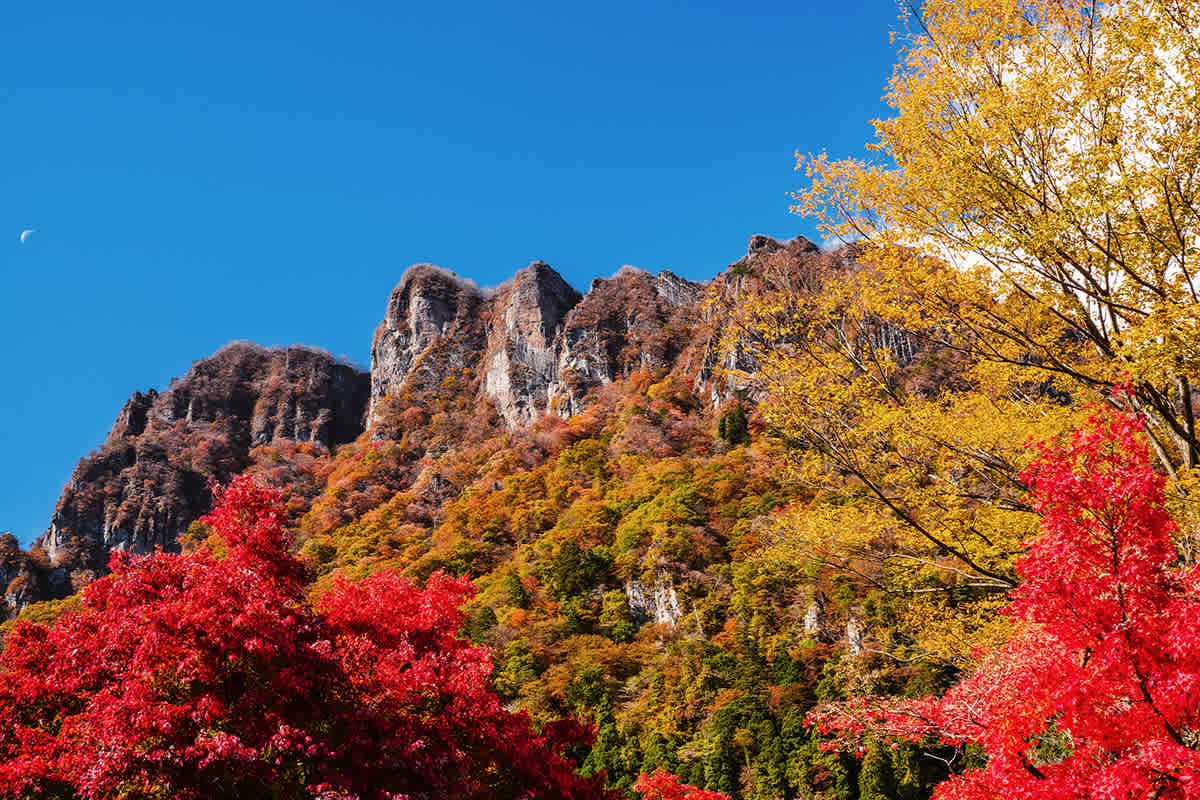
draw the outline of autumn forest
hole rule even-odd
[[[798,153],[793,213],[818,221],[827,244],[753,236],[746,255],[704,283],[627,268],[579,293],[541,261],[490,290],[427,263],[409,267],[392,294],[374,339],[369,373],[316,349],[231,343],[164,388],[133,394],[104,443],[80,461],[46,532],[28,551],[0,536],[0,576],[5,583],[0,652],[0,798],[6,800],[301,799],[340,800],[801,800],[1200,799],[1200,429],[1200,19],[1195,0],[928,0],[914,10],[886,96],[892,116],[876,121],[871,160]]]

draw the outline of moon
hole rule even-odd
[[[30,235],[35,232],[34,229],[24,229],[20,235],[20,243],[24,244]]]

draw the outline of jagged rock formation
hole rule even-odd
[[[653,585],[649,586],[637,580],[630,581],[624,586],[627,600],[635,625],[639,626],[651,623],[675,626],[682,615],[679,599],[670,575],[665,573],[658,576]]]
[[[555,340],[562,328],[563,320],[581,299],[580,294],[566,283],[556,271],[539,260],[522,270],[492,297],[492,317],[486,366],[485,394],[494,402],[502,418],[511,426],[530,423],[547,410],[550,389],[559,375],[555,354]]]
[[[625,267],[611,278],[594,280],[586,296],[566,317],[561,335],[556,339],[557,379],[549,388],[550,408],[565,417],[582,410],[585,397],[591,389],[637,369],[668,369],[687,366],[679,363],[681,354],[693,343],[692,335],[701,318],[700,302],[704,286],[679,278],[666,270],[655,276],[635,268]]]
[[[450,374],[448,370],[464,367],[467,356],[479,357],[462,346],[476,339],[482,295],[474,284],[459,279],[448,271],[429,264],[418,264],[408,269],[390,296],[384,319],[376,330],[372,346],[371,371],[370,417],[374,419],[376,410],[387,395],[398,393],[409,378],[426,383]]]
[[[596,279],[583,297],[549,266],[536,261],[489,295],[442,269],[425,264],[410,267],[394,290],[372,346],[372,384],[370,420],[380,422],[380,407],[386,397],[415,396],[431,382],[466,372],[477,380],[479,394],[492,402],[503,421],[512,427],[528,424],[549,410],[565,417],[582,410],[587,392],[635,369],[672,369],[680,366],[680,355],[693,344],[704,287],[664,271],[655,276],[628,266],[609,279]],[[471,348],[482,340],[487,346]]]
[[[210,507],[208,480],[226,481],[247,466],[250,448],[279,439],[313,442],[329,447],[352,440],[361,432],[368,393],[368,376],[322,352],[304,348],[269,349],[246,343],[234,343],[198,363],[164,392],[136,392],[121,410],[104,445],[80,462],[57,504],[50,526],[39,542],[49,560],[51,572],[43,581],[43,592],[57,595],[103,571],[111,551],[151,552],[155,547],[178,549],[177,536]]]
[[[145,429],[149,421],[149,414],[154,402],[158,397],[158,393],[155,389],[151,389],[147,392],[135,391],[119,413],[109,434],[105,441],[111,442],[128,437],[138,437]]]
[[[847,651],[850,656],[858,656],[862,654],[864,650],[865,630],[862,620],[856,615],[852,615],[847,621],[846,626],[846,640],[848,644],[848,649]]]
[[[7,610],[20,608],[42,596],[44,579],[30,555],[21,551],[17,538],[8,532],[0,534],[0,585],[4,586],[3,599],[3,609]]]

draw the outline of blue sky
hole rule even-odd
[[[490,286],[536,258],[552,263],[577,289],[627,263],[705,280],[741,255],[751,233],[815,236],[811,224],[787,214],[795,150],[860,156],[895,57],[888,33],[898,26],[894,0],[814,2],[404,3],[81,3],[46,0],[12,9],[0,31],[3,179],[0,203],[0,346],[4,358],[0,399],[0,524],[27,543],[42,531],[76,460],[100,444],[122,404],[134,389],[159,388],[229,340],[315,345],[368,365],[371,335],[405,266],[429,260]],[[36,231],[23,246],[17,238],[25,227]]]

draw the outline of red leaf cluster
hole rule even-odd
[[[642,793],[644,800],[730,800],[727,795],[680,783],[679,777],[658,768],[654,773],[641,775],[633,787],[635,791]]]
[[[604,798],[596,784],[578,777],[562,750],[586,740],[587,732],[568,722],[535,732],[525,716],[507,712],[490,688],[490,654],[458,637],[460,606],[473,592],[470,582],[435,573],[423,589],[394,573],[381,573],[360,582],[341,581],[312,604],[307,601],[308,570],[289,553],[278,495],[241,477],[228,488],[207,523],[227,552],[222,558],[206,548],[182,555],[114,556],[112,574],[88,586],[81,611],[66,614],[52,627],[18,623],[0,655],[0,798],[237,798],[254,797],[383,800],[405,798]]]
[[[977,742],[986,753],[987,766],[966,771],[940,786],[934,797],[944,800],[1091,798],[1181,800],[1200,797],[1200,574],[1195,566],[1181,566],[1171,537],[1177,527],[1164,509],[1163,479],[1151,466],[1139,422],[1129,414],[1095,418],[1065,446],[1045,446],[1025,477],[1033,485],[1035,509],[1043,516],[1041,532],[1017,565],[1024,582],[1015,590],[1009,611],[1018,627],[1013,639],[943,697],[887,704],[862,700],[813,716],[822,727],[852,738],[867,729],[916,740],[931,736],[950,743]]]

